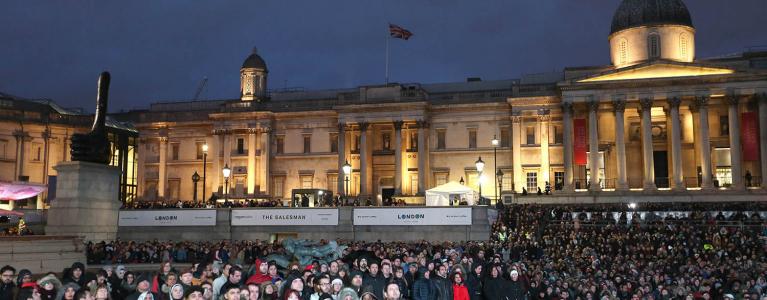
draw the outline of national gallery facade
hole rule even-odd
[[[391,197],[407,199],[409,203],[422,203],[426,190],[451,182],[458,182],[479,191],[486,198],[550,189],[553,195],[536,198],[557,201],[675,197],[692,201],[765,199],[767,164],[767,51],[753,50],[734,55],[703,59],[696,57],[695,29],[689,12],[682,0],[624,0],[615,11],[606,47],[610,47],[611,65],[566,68],[560,72],[526,75],[519,79],[489,81],[470,77],[464,82],[431,84],[397,83],[328,90],[269,90],[267,61],[254,51],[244,61],[240,70],[241,96],[237,99],[155,103],[146,109],[113,115],[113,119],[132,123],[138,131],[136,164],[137,200],[200,200],[225,196],[231,199],[289,199],[293,190],[319,189],[334,195],[360,196],[378,202]],[[485,163],[481,173],[476,166],[479,160]],[[222,174],[225,167],[231,171],[227,179]],[[192,181],[196,172],[203,179]]]

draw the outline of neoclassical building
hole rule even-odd
[[[328,90],[268,90],[268,69],[265,61],[255,50],[242,64],[240,99],[156,103],[145,109],[113,116],[133,123],[139,131],[137,176],[139,199],[192,200],[195,189],[192,174],[205,175],[197,188],[200,199],[223,194],[225,183],[221,170],[226,166],[231,169],[228,198],[289,198],[292,189],[323,189],[333,193],[381,199],[392,195],[407,196],[410,202],[419,202],[425,190],[450,181],[461,181],[493,199],[500,193],[521,192],[523,188],[532,192],[550,183],[556,195],[588,195],[595,198],[612,195],[696,195],[722,189],[737,195],[763,195],[763,176],[767,171],[767,52],[750,51],[737,55],[703,59],[695,58],[695,29],[689,12],[682,0],[624,0],[615,12],[609,37],[611,65],[566,68],[562,72],[528,75],[520,79],[485,81],[474,77],[458,83],[430,84],[390,84]],[[347,187],[342,167],[347,161],[352,167]],[[480,158],[487,164],[482,175],[478,173],[474,163]],[[504,173],[495,184],[497,170]]]

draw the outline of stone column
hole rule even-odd
[[[221,163],[220,157],[221,141],[220,131],[214,130],[210,139],[207,160],[212,162],[212,168],[206,171],[206,176],[210,178],[211,185],[209,189],[212,194],[218,193],[221,181],[221,171],[223,167]],[[204,199],[209,199],[209,197]]]
[[[368,158],[367,131],[370,123],[364,122],[359,122],[360,132],[360,149],[359,153],[360,157],[360,196],[368,196]]]
[[[256,138],[257,132],[256,128],[248,128],[248,155],[247,178],[247,194],[257,194],[256,185],[257,170],[256,167],[256,154],[257,142]]]
[[[738,107],[739,95],[730,94],[725,97],[728,107],[729,138],[731,161],[731,166],[732,182],[731,189],[736,190],[744,190],[745,188],[742,169],[742,152],[741,137]]]
[[[627,181],[626,156],[625,145],[625,120],[624,116],[626,103],[624,97],[617,97],[613,102],[615,121],[616,157],[617,161],[617,177],[616,190],[625,191],[629,189]]]
[[[654,190],[657,188],[655,184],[653,152],[652,127],[651,111],[653,104],[653,98],[644,98],[640,99],[641,111],[641,124],[643,164],[644,170],[643,174],[644,176],[643,189],[646,191]]]
[[[394,181],[395,195],[402,195],[402,128],[404,123],[401,119],[393,122],[393,125],[395,130],[394,145],[394,159],[395,163],[394,172]]]
[[[573,123],[572,116],[573,112],[572,103],[568,102],[564,102],[562,105],[563,121],[563,148],[564,178],[563,192],[574,192],[573,178],[574,180],[573,171],[573,143],[572,139],[573,129]]]
[[[261,128],[260,147],[260,155],[259,159],[260,171],[259,177],[260,181],[260,187],[262,194],[269,195],[270,193],[270,158],[271,154],[270,147],[271,143],[270,138],[270,134],[271,128],[264,126]]]
[[[521,141],[521,117],[517,112],[511,116],[512,122],[512,153],[513,171],[513,175],[514,191],[521,192],[523,187],[525,187],[525,184],[523,176],[523,172],[521,164],[521,147],[520,149]]]
[[[138,141],[136,153],[137,161],[137,170],[136,174],[137,182],[137,196],[143,198],[144,195],[145,185],[146,157],[147,155],[146,139],[139,137]]]
[[[540,156],[541,160],[540,163],[541,175],[538,180],[538,186],[545,187],[546,183],[550,181],[550,172],[549,149],[549,128],[550,114],[548,110],[543,110],[539,116],[540,128],[541,132],[540,139]]]
[[[167,180],[167,149],[168,137],[160,137],[159,139],[160,143],[159,148],[159,164],[158,191],[158,195],[161,199],[165,200]]]
[[[13,134],[15,138],[16,142],[16,164],[15,175],[12,181],[18,181],[24,172],[25,154],[25,145],[26,137],[27,133],[21,130],[16,130]],[[14,202],[13,201],[9,201],[9,204]]]
[[[681,138],[681,125],[679,112],[679,108],[681,101],[681,99],[677,97],[668,98],[669,112],[671,119],[671,148],[673,175],[673,189],[681,191],[686,189],[684,182],[682,161],[681,146],[682,141]]]
[[[708,112],[707,107],[710,97],[708,96],[698,96],[695,100],[695,105],[690,109],[697,110],[699,118],[699,127],[696,131],[696,137],[700,142],[701,180],[701,189],[713,189],[712,176],[712,168],[708,117]]]
[[[341,195],[346,195],[345,186],[345,174],[343,170],[343,165],[346,163],[347,159],[345,155],[346,125],[341,121],[338,125],[338,145],[337,149],[338,153],[338,166],[337,193]]]
[[[418,195],[424,195],[427,179],[428,174],[427,173],[426,161],[428,157],[427,150],[426,152],[427,147],[426,130],[428,129],[429,125],[427,121],[419,121],[418,124]]]
[[[761,188],[767,191],[767,94],[764,93],[756,95],[758,104],[758,110],[759,130],[760,138],[761,172],[761,177],[762,181]]]
[[[590,171],[591,175],[589,179],[589,191],[601,191],[599,172],[599,148],[598,125],[598,116],[599,102],[595,100],[588,104],[589,108],[589,157]]]

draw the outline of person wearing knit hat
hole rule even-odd
[[[57,294],[56,295],[55,300],[70,300],[74,299],[76,292],[80,290],[80,286],[75,283],[71,282],[69,283],[63,284],[62,288],[58,290]]]
[[[357,292],[352,289],[347,287],[348,288],[343,288],[339,293],[337,298],[335,299],[340,300],[359,300],[359,296],[358,296]]]
[[[368,286],[370,285],[363,287],[362,292],[360,295],[360,299],[363,300],[379,300],[373,291],[373,290],[372,286]]]

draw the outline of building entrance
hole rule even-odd
[[[657,188],[668,188],[669,186],[668,156],[668,151],[654,151],[653,154],[654,170],[655,180],[655,184]]]

